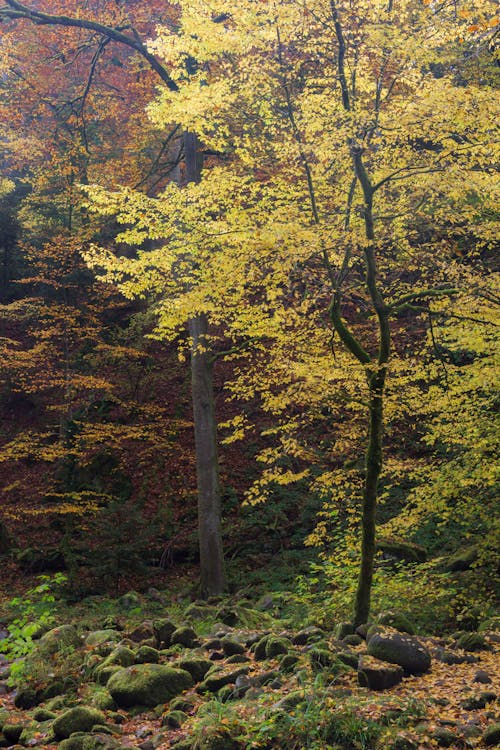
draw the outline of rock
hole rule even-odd
[[[215,619],[220,620],[224,625],[228,626],[233,627],[237,625],[239,621],[239,614],[237,610],[233,608],[224,605],[216,611],[214,615]]]
[[[167,606],[168,602],[167,596],[163,594],[157,589],[153,587],[150,587],[147,592],[147,595],[154,601],[158,602],[163,606]]]
[[[191,627],[187,626],[183,626],[178,628],[172,633],[171,638],[171,645],[179,644],[187,648],[193,648],[197,643],[197,634]]]
[[[165,648],[171,646],[171,637],[177,627],[169,620],[165,618],[161,619],[153,620],[153,630],[157,643],[158,647]]]
[[[134,608],[140,608],[141,604],[139,596],[135,591],[129,591],[118,599],[117,603],[120,608],[128,611]]]
[[[353,624],[349,622],[340,622],[336,627],[334,633],[336,639],[341,640],[347,636],[347,635],[351,635],[355,633],[355,628]]]
[[[245,653],[245,646],[235,640],[228,637],[224,637],[221,641],[221,646],[226,656],[240,655]]]
[[[61,650],[72,647],[76,648],[80,646],[82,642],[76,630],[75,626],[67,624],[57,627],[49,631],[42,636],[37,645],[37,650],[44,655],[51,655]]]
[[[183,712],[188,713],[194,708],[194,704],[192,701],[188,700],[183,697],[177,697],[170,702],[170,710],[179,710]]]
[[[415,632],[415,628],[406,615],[400,612],[393,610],[386,610],[388,611],[381,612],[377,618],[377,624],[393,627],[400,632],[404,632],[414,636]]]
[[[264,636],[256,643],[255,643],[253,648],[255,659],[259,661],[266,658],[266,649],[267,643],[273,636],[270,634]]]
[[[320,639],[324,636],[324,632],[320,629],[314,626],[310,626],[301,630],[294,635],[291,639],[292,645],[304,645],[315,642]]]
[[[160,655],[158,650],[149,646],[143,645],[136,651],[135,660],[136,663],[158,663],[160,659]]]
[[[38,722],[42,722],[51,720],[56,718],[56,714],[54,712],[50,711],[45,708],[37,708],[33,713],[33,719]]]
[[[250,662],[250,658],[244,654],[235,654],[235,655],[228,657],[226,661],[227,664],[234,664],[245,663]]]
[[[473,679],[473,683],[474,682],[485,684],[490,684],[492,681],[491,677],[490,677],[486,671],[482,670],[478,670],[475,674]]]
[[[478,557],[478,551],[477,546],[472,546],[458,552],[449,559],[446,565],[446,570],[450,572],[459,572],[469,570]]]
[[[150,642],[154,645],[156,642],[154,628],[152,621],[146,621],[126,633],[126,637],[134,643],[139,643]]]
[[[336,654],[336,658],[341,662],[347,666],[353,669],[357,669],[358,665],[358,654],[354,653],[350,651],[343,651]]]
[[[55,736],[59,739],[65,739],[75,732],[88,732],[95,725],[100,724],[104,724],[106,720],[105,715],[99,709],[83,706],[76,706],[63,713],[54,720],[53,725],[53,729]]]
[[[427,552],[425,548],[420,545],[397,538],[384,538],[377,540],[377,549],[381,551],[385,556],[390,557],[407,562],[415,562],[419,563],[427,561]]]
[[[314,671],[320,671],[326,668],[332,667],[337,663],[336,655],[324,648],[314,647],[308,653],[309,660]]]
[[[105,629],[103,630],[93,631],[88,634],[85,639],[85,645],[92,647],[99,646],[106,643],[110,643],[118,642],[121,638],[121,633],[114,629]]]
[[[2,733],[7,741],[12,745],[16,744],[18,742],[24,728],[24,724],[14,723],[5,723],[2,729]]]
[[[36,691],[31,688],[25,688],[18,691],[15,696],[14,701],[14,705],[18,708],[25,710],[32,708],[38,704],[39,702]]]
[[[281,711],[288,712],[292,710],[298,706],[298,705],[306,700],[306,696],[303,690],[291,691],[288,695],[287,695],[282,698],[274,704],[273,704],[272,708]]]
[[[236,670],[221,670],[208,675],[202,683],[201,682],[196,691],[201,694],[205,692],[210,692],[215,693],[226,685],[235,683],[236,680],[239,676],[248,674],[249,668],[247,667],[242,667]]]
[[[187,714],[180,710],[172,710],[165,715],[162,719],[162,726],[167,726],[175,729],[180,728],[185,721],[189,718]]]
[[[187,619],[199,621],[216,618],[217,607],[209,605],[205,602],[194,602],[185,610],[184,615]]]
[[[356,646],[360,645],[363,641],[363,640],[359,635],[355,634],[351,634],[346,636],[342,639],[342,644],[346,645],[347,646]]]
[[[460,636],[456,642],[456,647],[468,652],[474,652],[482,650],[488,650],[489,647],[483,635],[473,632],[471,633],[465,633]]]
[[[284,654],[279,663],[279,668],[280,672],[282,672],[286,674],[294,671],[295,668],[299,661],[298,655],[290,654]]]
[[[224,727],[219,727],[209,726],[204,729],[202,736],[198,737],[192,746],[192,750],[239,750],[241,746],[238,741],[232,738],[229,730]]]
[[[482,633],[485,632],[491,632],[500,631],[500,616],[493,616],[481,622],[478,628],[478,632]]]
[[[190,673],[195,683],[202,681],[207,673],[213,666],[212,660],[200,658],[194,659],[182,659],[173,665],[177,668],[182,669]]]
[[[438,746],[443,747],[451,747],[459,739],[456,733],[445,727],[438,727],[431,732],[431,738],[437,742]]]
[[[495,723],[487,728],[483,735],[483,741],[484,745],[488,747],[492,747],[496,746],[500,744],[500,723]]]
[[[463,663],[467,661],[467,655],[459,654],[453,651],[444,649],[438,649],[435,653],[435,658],[445,664],[450,665],[459,664]]]
[[[281,654],[286,654],[292,646],[291,641],[287,638],[270,636],[266,642],[265,652],[266,658],[273,658]]]
[[[496,700],[497,695],[493,692],[484,692],[479,695],[471,696],[467,698],[460,703],[461,707],[468,711],[477,710],[485,708],[488,703]]]
[[[92,702],[95,707],[103,711],[116,709],[116,703],[109,692],[106,690],[101,690],[95,694],[92,699]]]
[[[404,674],[403,668],[396,664],[391,664],[368,655],[360,655],[358,665],[358,682],[361,687],[366,687],[372,690],[379,691],[393,687],[402,681]]]
[[[407,674],[420,674],[427,671],[431,665],[431,657],[429,651],[415,637],[397,632],[375,633],[370,639],[367,645],[368,654],[376,658],[393,664],[397,664],[403,668]]]
[[[162,665],[152,664],[139,664],[121,670],[113,675],[108,682],[108,689],[112,697],[120,707],[128,708],[136,705],[153,706],[166,702],[175,696],[192,686],[193,680],[189,672]]]

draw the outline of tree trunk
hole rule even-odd
[[[367,622],[370,610],[375,550],[376,514],[379,476],[382,468],[383,397],[385,381],[385,367],[371,376],[369,380],[370,395],[369,408],[369,431],[366,458],[362,513],[362,546],[358,585],[355,602],[354,615],[354,625],[359,625]]]
[[[189,330],[192,340],[191,364],[192,378],[192,396],[194,423],[198,501],[198,524],[200,559],[201,593],[203,597],[222,594],[225,588],[225,582],[221,530],[221,510],[215,410],[213,384],[213,364],[210,354],[206,349],[207,343],[208,321],[203,313],[189,320]]]
[[[222,594],[225,589],[225,579],[221,527],[221,505],[217,448],[217,434],[213,382],[213,361],[207,340],[208,326],[207,316],[200,314],[188,321],[189,332],[192,340],[191,359],[193,416],[194,422],[198,503],[198,528],[200,559],[200,577],[202,597]],[[202,160],[199,153],[197,137],[191,133],[185,133],[183,138],[185,159],[185,183],[198,182],[201,176]]]

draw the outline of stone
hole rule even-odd
[[[342,644],[346,645],[347,646],[356,646],[360,645],[363,641],[363,640],[359,635],[355,634],[351,634],[346,636],[342,639]]]
[[[162,720],[162,726],[166,726],[177,729],[181,727],[184,722],[188,720],[188,715],[180,710],[172,710],[165,715]]]
[[[118,606],[122,609],[129,610],[140,607],[141,605],[139,595],[134,591],[130,591],[120,597],[117,602]]]
[[[266,649],[267,643],[273,636],[270,634],[264,636],[256,643],[255,643],[253,648],[255,659],[259,661],[266,658]]]
[[[245,653],[245,646],[233,639],[228,637],[224,637],[221,641],[221,646],[226,656],[240,655]]]
[[[51,720],[56,718],[56,714],[53,712],[45,708],[37,708],[33,713],[33,719],[38,722],[42,722]]]
[[[97,708],[104,711],[107,710],[115,710],[117,706],[115,701],[107,690],[101,690],[93,696],[92,701],[93,705]]]
[[[484,745],[488,747],[492,747],[496,746],[500,744],[500,723],[496,723],[489,726],[486,730],[483,735],[483,741]]]
[[[358,682],[361,687],[366,687],[372,690],[381,691],[392,687],[398,684],[402,681],[404,674],[403,668],[396,664],[390,664],[368,655],[360,655],[358,665]]]
[[[82,643],[81,639],[77,632],[75,626],[67,624],[55,628],[49,631],[42,636],[37,645],[37,650],[42,654],[47,655],[51,655],[66,648],[78,648]]]
[[[203,734],[197,738],[192,746],[192,750],[240,750],[240,745],[238,741],[232,738],[230,731],[224,727],[218,727],[211,726],[204,728]]]
[[[341,640],[347,636],[347,635],[351,635],[355,633],[355,628],[353,624],[349,622],[340,622],[336,627],[334,633],[336,639]]]
[[[23,710],[27,710],[36,706],[39,702],[36,691],[31,688],[24,688],[17,692],[14,698],[14,705],[18,708]]]
[[[478,555],[478,550],[476,546],[471,546],[457,553],[449,559],[446,565],[446,569],[450,572],[459,572],[469,570],[477,559]]]
[[[445,727],[438,727],[431,732],[431,738],[437,742],[438,746],[443,747],[451,747],[458,739],[457,733]]]
[[[341,662],[352,669],[357,669],[358,665],[358,654],[350,651],[343,651],[336,654],[337,660]]]
[[[491,678],[486,671],[482,670],[478,670],[475,674],[473,680],[473,682],[475,682],[483,684],[488,684],[492,683],[492,679]]]
[[[201,682],[196,691],[201,694],[205,692],[216,692],[226,685],[235,683],[236,680],[239,676],[248,674],[249,668],[247,667],[242,667],[236,670],[221,670],[208,675],[202,683]]]
[[[293,672],[295,668],[299,661],[298,655],[290,654],[284,654],[279,663],[279,670],[285,674]]]
[[[135,655],[135,663],[158,663],[160,659],[160,655],[158,650],[150,646],[142,645],[137,651]]]
[[[397,632],[384,632],[374,634],[370,639],[367,645],[368,654],[376,658],[393,664],[397,664],[403,668],[407,674],[420,674],[428,671],[431,665],[431,657],[429,652],[426,647],[419,642],[415,637]]]
[[[291,639],[292,644],[301,646],[307,644],[312,643],[320,639],[324,636],[324,632],[320,629],[314,626],[310,626],[301,630],[294,635]]]
[[[412,623],[406,615],[395,610],[387,610],[379,614],[376,620],[377,624],[393,627],[400,632],[404,632],[414,636],[415,632],[415,629]]]
[[[471,633],[464,633],[457,639],[456,644],[457,648],[463,649],[464,651],[473,652],[490,649],[483,635],[473,632]]]
[[[208,672],[213,666],[212,660],[201,658],[192,659],[181,659],[173,665],[177,668],[182,669],[190,673],[195,683],[203,680]]]
[[[5,738],[11,746],[18,742],[24,728],[24,724],[14,723],[5,723],[2,729],[2,733]]]
[[[149,621],[145,621],[139,625],[132,630],[126,633],[126,637],[130,640],[135,643],[142,643],[151,641],[152,644],[156,644],[153,622]]]
[[[320,671],[326,668],[333,667],[336,662],[336,655],[326,649],[315,647],[308,652],[308,657],[311,663],[311,665],[314,671]]]
[[[287,638],[271,636],[267,640],[265,648],[265,654],[266,658],[273,658],[281,654],[286,654],[292,646],[291,641]]]
[[[427,550],[420,545],[397,538],[392,537],[390,538],[384,538],[377,540],[377,549],[381,551],[386,557],[390,557],[407,562],[416,562],[418,563],[425,562],[427,558]]]
[[[111,643],[118,642],[121,638],[121,633],[113,629],[105,629],[103,630],[93,631],[88,634],[85,639],[85,645],[92,647],[99,646],[103,644],[111,642]]]
[[[178,628],[172,633],[171,638],[171,645],[179,644],[187,648],[193,648],[197,643],[197,635],[195,631],[191,627],[187,626],[183,626]]]
[[[151,707],[168,701],[175,696],[192,686],[193,680],[189,672],[167,666],[155,664],[140,664],[122,669],[111,677],[108,683],[108,689],[112,697],[120,707],[127,708],[138,705]]]
[[[158,647],[167,648],[171,645],[171,637],[177,627],[169,620],[165,618],[153,620],[153,630],[157,643]]]
[[[77,706],[68,710],[56,718],[53,723],[53,730],[57,739],[65,739],[75,732],[89,732],[95,724],[104,724],[106,720],[105,715],[99,709],[83,706]]]

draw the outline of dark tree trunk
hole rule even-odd
[[[192,378],[192,397],[194,420],[198,501],[198,520],[201,591],[202,596],[219,595],[225,591],[225,581],[221,529],[221,510],[215,410],[213,380],[213,363],[210,352],[206,348],[206,337],[209,329],[206,316],[201,314],[189,321],[189,330],[192,340],[191,364]]]

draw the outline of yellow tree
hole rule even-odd
[[[495,235],[490,217],[497,195],[493,176],[495,104],[489,86],[460,77],[472,52],[487,68],[491,40],[496,29],[495,2],[468,0],[447,5],[412,0],[273,2],[214,2],[209,7],[200,0],[183,1],[177,34],[162,28],[149,49],[163,59],[176,86],[165,87],[148,112],[160,129],[175,120],[218,156],[207,166],[200,182],[180,189],[172,183],[155,201],[132,191],[91,190],[95,210],[116,216],[126,227],[120,239],[135,243],[149,236],[163,245],[130,261],[97,251],[92,258],[127,295],[155,293],[159,336],[175,336],[185,321],[203,312],[234,341],[274,342],[282,360],[272,359],[278,377],[262,386],[268,408],[279,412],[279,378],[329,390],[343,383],[344,393],[365,408],[367,433],[362,493],[362,550],[354,623],[367,621],[374,561],[377,494],[381,469],[387,378],[392,370],[396,384],[401,352],[392,350],[402,314],[418,321],[436,299],[459,297],[463,275],[462,263],[435,240],[442,235],[465,237],[474,224],[479,245],[487,246]],[[269,470],[267,475],[286,484],[304,473]],[[332,330],[344,347],[333,360],[329,349]],[[239,381],[241,395],[260,389],[242,374]],[[197,63],[186,73],[186,59]]]

